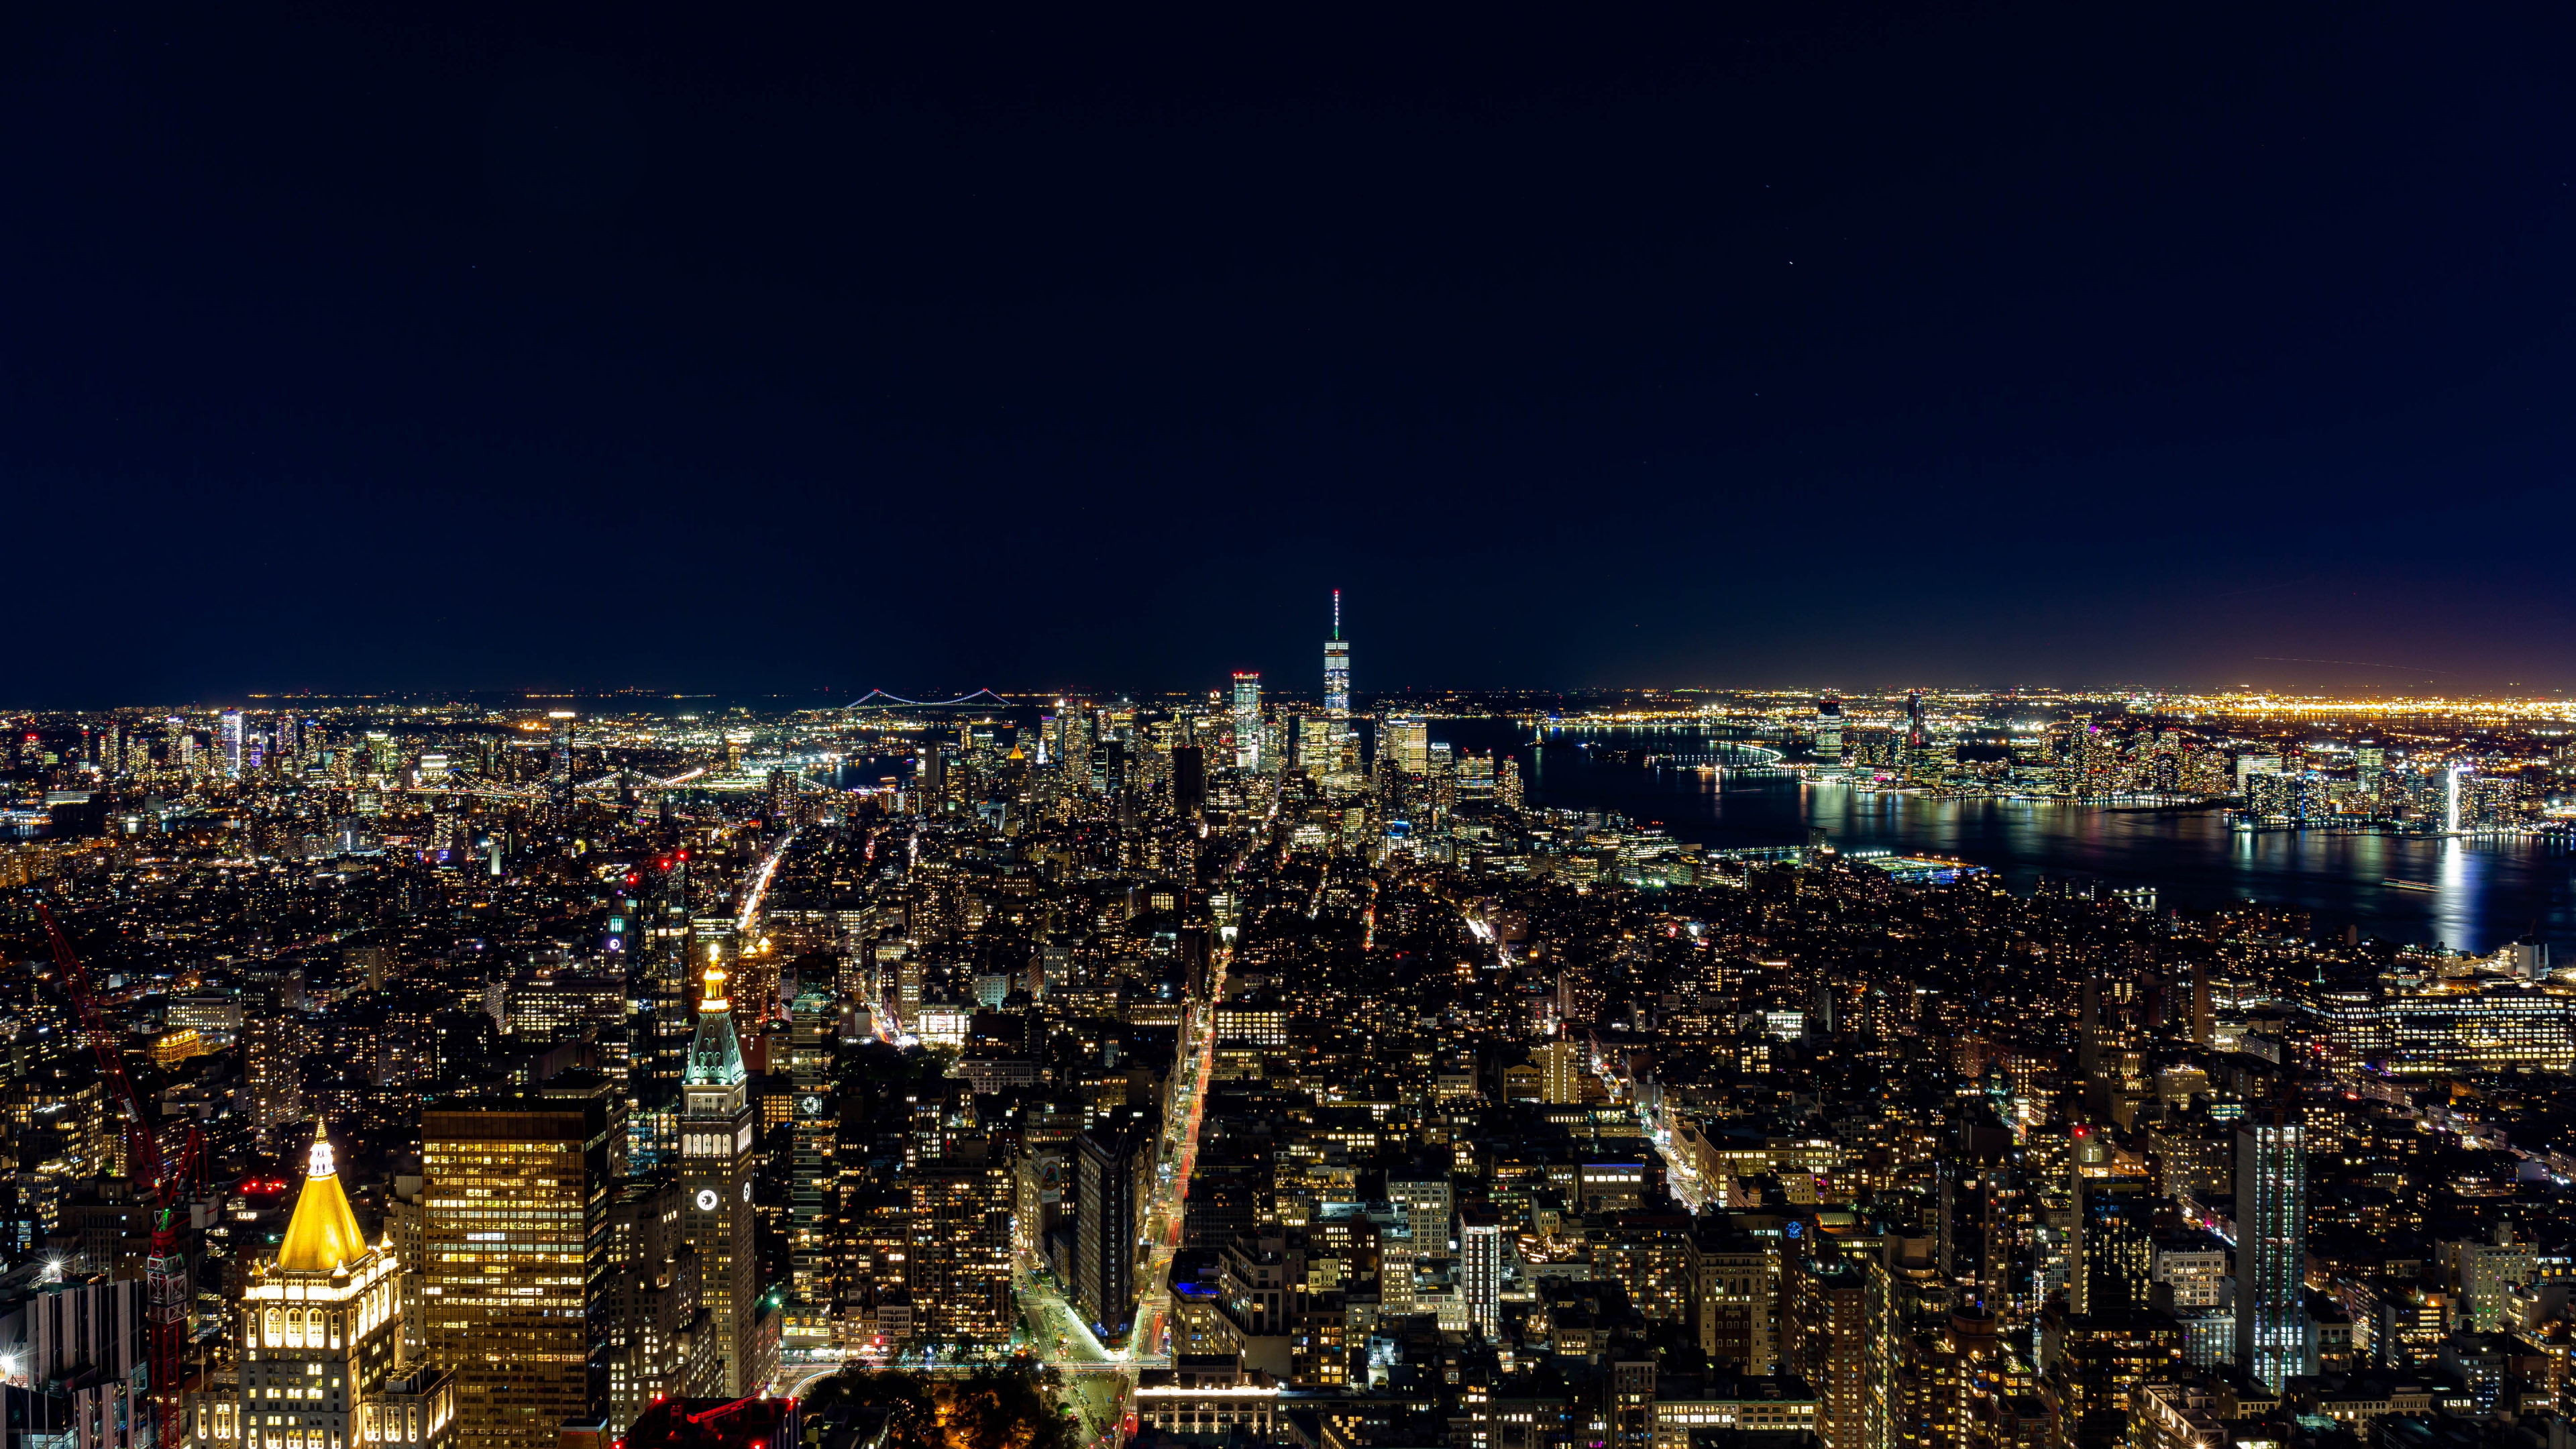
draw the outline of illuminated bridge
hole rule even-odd
[[[1793,773],[1781,766],[1781,751],[1753,745],[1735,745],[1725,750],[1696,752],[1648,752],[1641,761],[1647,768],[1678,768],[1710,770],[1741,777],[1782,777]]]
[[[1017,703],[984,688],[952,699],[934,701],[916,700],[894,695],[880,689],[872,689],[868,694],[843,707],[847,710],[876,709],[1017,708]]]

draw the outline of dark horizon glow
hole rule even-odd
[[[426,21],[365,8],[65,10],[19,18],[0,54],[1,258],[16,281],[0,320],[0,455],[21,604],[1,704],[95,706],[279,691],[918,688],[1055,679],[1137,689],[1211,688],[1250,668],[1276,689],[1314,689],[1330,590],[1346,589],[1355,689],[1915,681],[2558,694],[2576,690],[2576,618],[2551,555],[2576,519],[2570,277],[2576,19],[2560,6],[2431,13],[2304,4],[2098,14],[2013,2],[1962,10],[1844,4],[1754,19],[1706,11],[1136,19],[466,7]]]

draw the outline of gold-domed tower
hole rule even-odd
[[[400,1277],[389,1242],[367,1242],[338,1178],[332,1148],[318,1129],[308,1153],[306,1178],[275,1258],[250,1266],[239,1309],[237,1382],[190,1394],[188,1437],[196,1449],[382,1449],[392,1445],[439,1447],[451,1439],[452,1396],[444,1379],[400,1364]]]

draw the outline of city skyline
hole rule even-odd
[[[1361,694],[1368,635],[1344,612],[1297,693],[1251,675],[1164,699],[861,699],[822,709],[581,709],[561,700],[37,712],[0,735],[1,988],[0,1211],[0,1371],[13,1449],[61,1449],[64,1425],[97,1425],[89,1449],[748,1449],[872,1442],[894,1415],[976,1415],[952,1449],[1309,1443],[1300,1418],[1330,1414],[1347,1449],[1553,1432],[1522,1449],[1687,1449],[1700,1425],[1740,1434],[1696,1449],[2106,1449],[2180,1423],[2172,1447],[2346,1422],[2418,1436],[2570,1408],[2551,1353],[2576,1339],[2562,1284],[2576,1234],[2564,1135],[2576,1072],[2576,920],[2563,889],[2576,812],[2576,703],[2525,701],[2450,708],[2214,698],[1755,693],[1443,711]]]
[[[2007,684],[1939,684],[1917,680],[1866,685],[1851,681],[1569,686],[1353,686],[1351,698],[1369,709],[1454,707],[1462,712],[1518,713],[1553,700],[1582,708],[1617,708],[1623,700],[1650,708],[1686,702],[1762,698],[1840,703],[1846,698],[1899,701],[1923,695],[2044,711],[2072,701],[2106,705],[2133,702],[2154,709],[2276,709],[2351,718],[2505,710],[2535,719],[2556,718],[2576,708],[2576,690],[2548,691],[2515,687],[2484,691],[2272,689],[2141,683],[2077,685],[2030,681]],[[255,689],[182,698],[0,703],[0,714],[101,716],[138,710],[269,711],[373,705],[390,708],[580,706],[573,713],[681,712],[711,708],[838,710],[879,695],[891,706],[941,706],[982,698],[994,708],[1023,708],[1059,701],[1179,701],[1232,692],[1240,680],[1256,684],[1256,698],[1321,705],[1328,691],[1261,682],[1279,677],[1240,669],[1212,674],[1206,682],[1155,688],[1080,686],[978,688],[941,700],[939,689],[923,689],[918,699],[893,690],[840,688],[736,692],[628,685],[591,688],[395,688],[344,692]]]
[[[1533,9],[196,5],[32,9],[0,31],[0,497],[15,608],[0,683],[0,1449],[2576,1449],[2576,604],[2542,555],[2576,523],[2576,8],[2514,0],[2476,7],[1815,3]]]

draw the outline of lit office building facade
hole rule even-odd
[[[553,1449],[562,1423],[590,1418],[598,1411],[590,1392],[588,1314],[606,1270],[606,1211],[612,1183],[608,1115],[604,1102],[520,1098],[422,1112],[424,1178],[421,1231],[423,1342],[432,1365],[454,1376],[459,1449]]]

